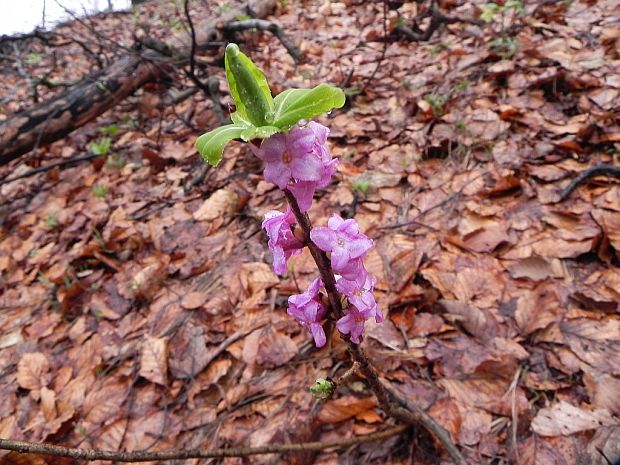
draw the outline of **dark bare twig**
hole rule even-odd
[[[367,87],[373,80],[381,65],[385,57],[387,51],[388,45],[387,17],[388,4],[388,0],[383,0],[383,48],[382,53],[380,57],[372,74],[368,78],[359,93],[363,93]]]
[[[40,173],[46,172],[58,167],[62,167],[74,164],[82,161],[86,161],[98,158],[100,155],[90,154],[85,156],[77,157],[67,160],[65,160],[36,168],[29,171],[20,175],[7,179],[0,179],[0,185],[6,184],[15,181],[29,177],[33,176]]]
[[[579,174],[560,194],[559,198],[556,203],[561,202],[567,199],[578,186],[590,178],[601,175],[608,175],[620,179],[620,167],[605,164],[601,164],[589,168]]]
[[[456,465],[467,465],[468,463],[450,437],[449,433],[431,417],[419,407],[405,399],[401,398],[382,383],[377,372],[370,362],[360,346],[341,334],[342,339],[346,342],[351,359],[358,365],[360,371],[365,377],[371,389],[377,398],[381,407],[387,415],[408,424],[420,424],[436,438],[438,439]],[[330,318],[339,319],[343,314],[343,310],[340,295],[336,288],[334,274],[329,260],[326,254],[317,247],[310,239],[311,223],[307,214],[302,213],[296,200],[290,191],[284,189],[284,194],[301,229],[304,240],[317,266],[326,291],[331,310]]]
[[[165,460],[179,460],[193,458],[210,458],[239,457],[284,452],[320,450],[341,447],[346,447],[358,444],[380,440],[399,434],[405,430],[406,426],[398,426],[382,432],[346,439],[339,441],[273,445],[258,447],[247,447],[207,450],[175,450],[156,452],[120,452],[90,449],[72,448],[54,445],[0,439],[0,449],[14,451],[20,453],[30,453],[85,460],[89,461],[100,460],[107,460],[125,462],[160,461]]]
[[[447,16],[440,11],[436,0],[431,0],[430,8],[425,13],[420,16],[414,24],[414,29],[404,24],[395,25],[394,30],[398,31],[404,35],[408,40],[420,42],[429,40],[442,23],[450,24],[459,22],[474,24],[478,26],[484,25],[483,21],[475,19]],[[423,32],[417,25],[417,21],[418,21],[430,16],[431,20],[428,26]]]
[[[261,19],[251,19],[247,20],[229,22],[223,26],[223,30],[229,33],[238,32],[250,29],[256,29],[270,32],[277,37],[282,44],[293,59],[296,64],[300,62],[303,57],[302,52],[287,37],[282,28],[273,22]]]

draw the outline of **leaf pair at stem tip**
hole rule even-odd
[[[222,126],[198,137],[195,146],[205,161],[214,166],[220,162],[224,148],[232,139],[241,139],[247,141],[266,138],[281,132],[286,132],[301,120],[308,120],[336,108],[341,108],[345,102],[345,93],[339,88],[323,83],[311,89],[287,89],[273,98],[266,77],[246,55],[242,53],[236,44],[231,43],[226,47],[225,58],[226,76],[236,110],[231,116],[233,124]]]

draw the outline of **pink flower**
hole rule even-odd
[[[277,134],[265,140],[259,148],[249,145],[253,152],[266,163],[264,174],[266,180],[275,184],[282,189],[287,188],[295,197],[302,212],[306,212],[310,207],[316,189],[325,187],[330,184],[332,176],[336,173],[338,160],[333,158],[325,143],[330,129],[315,122],[311,122],[304,126],[295,126],[288,134]]]
[[[277,185],[281,189],[285,189],[291,178],[301,181],[317,181],[321,179],[323,170],[321,157],[315,152],[316,138],[315,133],[311,128],[295,126],[288,134],[277,134],[265,139],[259,148],[255,148],[250,144],[254,153],[266,163],[264,174],[266,180]]]
[[[350,334],[351,341],[359,344],[364,330],[364,327],[367,316],[365,313],[361,312],[354,306],[349,306],[345,311],[345,315],[337,321],[336,326],[339,331],[344,334]]]
[[[322,281],[318,277],[310,285],[307,291],[302,294],[293,295],[288,298],[289,305],[287,311],[288,314],[296,319],[302,326],[307,328],[312,333],[315,343],[318,348],[323,347],[326,343],[326,336],[322,326],[327,310],[325,304],[320,300],[319,289],[322,285]]]
[[[366,273],[365,280],[360,284],[359,282],[347,280],[342,277],[337,281],[336,286],[339,292],[345,295],[350,305],[356,308],[361,314],[366,315],[365,320],[374,317],[377,323],[381,323],[384,319],[382,314],[378,308],[377,304],[372,292],[376,283],[376,278]]]
[[[291,229],[291,225],[295,224],[295,219],[289,207],[286,212],[282,213],[278,211],[269,211],[265,216],[262,226],[267,232],[269,239],[268,244],[273,256],[273,268],[275,273],[282,275],[287,271],[286,262],[290,257],[301,253],[304,244],[295,237]]]
[[[323,251],[331,253],[331,263],[334,270],[344,276],[346,274],[347,279],[357,280],[359,276],[351,278],[351,272],[356,270],[363,274],[361,265],[354,262],[362,258],[373,245],[373,241],[363,234],[359,232],[359,227],[353,218],[345,220],[335,214],[328,220],[328,227],[317,227],[313,228],[310,234],[311,240]]]

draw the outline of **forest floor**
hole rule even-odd
[[[298,66],[270,33],[247,31],[236,40],[266,74],[274,92],[326,82],[345,87],[349,104],[319,120],[330,128],[331,151],[341,160],[335,182],[318,192],[309,216],[321,226],[334,211],[355,219],[376,244],[365,263],[378,280],[375,297],[387,318],[383,324],[370,324],[362,345],[385,382],[424,409],[444,427],[472,464],[609,464],[620,457],[620,181],[604,175],[588,179],[564,199],[560,194],[579,173],[600,163],[620,167],[620,8],[615,0],[539,2],[509,2],[493,11],[480,2],[440,1],[441,11],[457,20],[442,24],[428,41],[413,42],[397,32],[398,24],[410,24],[422,7],[415,1],[387,11],[385,28],[382,2],[281,1],[272,17],[305,55]],[[393,421],[385,417],[363,379],[356,376],[321,407],[314,423],[307,417],[315,401],[308,389],[318,377],[337,377],[350,367],[344,344],[335,333],[326,349],[316,350],[309,334],[286,314],[286,299],[313,280],[317,271],[308,253],[294,258],[285,278],[275,276],[261,223],[264,214],[285,204],[281,191],[262,179],[262,163],[238,142],[227,147],[222,163],[197,185],[187,187],[202,164],[194,148],[195,137],[219,125],[211,99],[199,92],[175,105],[168,102],[169,85],[151,85],[64,139],[0,167],[0,437],[108,450],[150,450],[252,446],[309,440],[332,441],[386,429]],[[22,68],[3,62],[1,119],[33,105],[32,91],[24,77],[42,75],[56,63],[50,80],[76,80],[93,69],[93,58],[76,45],[54,50],[35,40],[20,47]],[[101,56],[122,52],[138,26],[161,39],[184,32],[182,16],[173,1],[142,4],[134,14],[109,14],[63,25],[58,31],[74,38],[99,33]],[[423,431],[415,430],[375,443],[331,449],[312,458],[319,464],[449,464],[449,457]],[[247,458],[188,460],[174,463],[297,463],[298,457],[272,455]],[[10,177],[95,151],[100,157],[9,182]],[[60,464],[68,461],[9,453],[3,463]],[[229,7],[223,2],[207,2],[194,15],[215,15]],[[231,102],[221,67],[211,67],[226,105]],[[216,63],[224,51],[221,45],[200,59]],[[41,100],[65,91],[39,87]],[[186,78],[172,83],[175,93],[192,85]]]

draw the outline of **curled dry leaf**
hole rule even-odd
[[[17,371],[17,381],[21,388],[32,390],[39,390],[50,382],[48,374],[50,367],[47,357],[41,352],[25,353],[18,362]]]
[[[599,371],[620,377],[620,320],[610,318],[600,321],[583,318],[561,322],[560,329],[571,350],[581,359]]]
[[[533,290],[527,292],[518,299],[515,314],[515,318],[522,335],[528,335],[537,330],[542,329],[551,323],[559,320],[566,310],[561,307],[554,283],[542,283]]]
[[[324,424],[329,424],[341,422],[349,419],[369,410],[374,409],[376,402],[375,397],[368,397],[360,399],[353,396],[346,396],[338,399],[327,401],[318,415],[318,420]]]
[[[256,358],[257,365],[278,366],[287,362],[297,355],[298,348],[296,343],[288,336],[271,328],[266,328],[262,333],[259,342]]]
[[[216,191],[206,200],[203,203],[193,215],[194,219],[198,221],[210,221],[233,214],[236,210],[239,202],[239,196],[232,190],[224,188]]]
[[[620,418],[614,416],[606,409],[602,409],[590,410],[583,408],[576,407],[565,401],[561,401],[551,407],[541,409],[532,421],[531,426],[534,432],[543,436],[551,436],[568,435],[584,431],[596,429],[605,426],[615,426],[620,425]]]
[[[139,375],[154,383],[165,386],[167,383],[168,357],[168,348],[167,339],[148,336],[144,339],[142,346]]]

